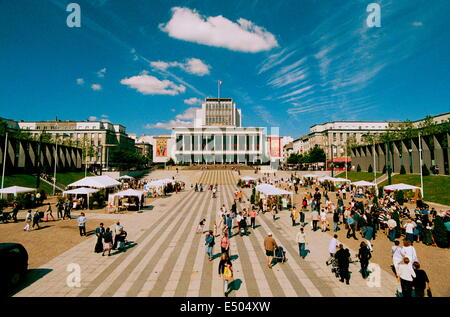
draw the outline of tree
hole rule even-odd
[[[404,165],[401,165],[400,172],[400,174],[406,174],[406,170]]]
[[[361,172],[361,168],[359,164],[357,166],[357,172]]]
[[[308,159],[308,163],[325,162],[326,158],[325,151],[316,144],[313,149],[310,150],[307,155]]]
[[[425,176],[429,176],[430,174],[430,172],[426,165],[427,164],[423,164],[422,169],[422,175]]]
[[[404,192],[401,190],[399,190],[395,192],[394,199],[401,205],[405,204],[404,203]]]
[[[373,168],[371,164],[370,164],[368,168],[368,173],[372,173],[373,172]]]
[[[449,246],[449,242],[447,239],[447,232],[446,227],[444,223],[444,218],[439,216],[438,215],[435,219],[434,224],[434,228],[432,231],[433,236],[437,246],[442,248],[446,248]]]
[[[387,170],[387,168],[385,164],[382,171],[383,174],[386,174]]]
[[[174,166],[175,164],[174,160],[171,158],[169,158],[169,159],[166,163],[167,166]]]

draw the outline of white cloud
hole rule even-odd
[[[216,47],[221,47],[236,51],[249,52],[254,53],[262,51],[266,51],[278,46],[275,36],[261,27],[248,20],[241,18],[234,22],[222,16],[208,17],[202,16],[196,11],[188,8],[174,7],[172,10],[172,18],[165,24],[160,24],[160,29],[165,32],[171,37],[178,39]]]
[[[103,68],[96,73],[99,78],[101,78],[105,77],[106,70],[108,69],[105,68]]]
[[[423,26],[423,22],[417,21],[416,21],[411,24],[415,27],[419,27]]]
[[[110,115],[102,114],[101,117],[104,118],[108,118],[109,116]]]
[[[176,119],[177,120],[171,120],[165,123],[159,122],[155,124],[149,124],[145,125],[145,128],[150,129],[162,129],[171,130],[172,128],[179,127],[192,127],[193,125],[193,123],[189,121],[184,121]]]
[[[97,91],[101,90],[102,88],[103,87],[99,84],[92,84],[91,86],[92,90]]]
[[[89,116],[88,119],[88,121],[97,121],[98,118],[95,116]]]
[[[84,79],[82,78],[78,78],[77,77],[76,82],[78,85],[83,85],[84,83]]]
[[[198,98],[194,97],[187,99],[184,100],[185,105],[186,104],[191,105],[198,105],[196,104],[200,105],[202,102],[203,101]]]
[[[174,62],[154,61],[149,64],[154,68],[164,71],[171,67],[178,67],[187,72],[194,75],[203,76],[210,73],[209,69],[212,68],[199,59],[195,58],[189,58],[183,63],[178,62]]]
[[[148,75],[148,72],[144,71],[140,75],[122,79],[120,83],[128,86],[135,89],[145,95],[177,95],[180,93],[184,93],[186,89],[184,85],[177,85],[171,81],[167,80],[160,80],[153,76]]]
[[[196,111],[197,110],[200,108],[191,107],[187,109],[183,112],[183,113],[176,116],[176,119],[185,120],[190,120],[194,119]]]

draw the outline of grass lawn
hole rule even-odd
[[[373,173],[363,172],[348,171],[348,180],[349,178],[352,182],[364,180],[364,181],[368,181],[372,182],[374,180],[373,178],[374,174]],[[343,172],[334,177],[338,177],[345,178],[345,172]],[[376,177],[378,178],[382,176],[384,174],[380,173],[376,173]]]
[[[57,173],[57,174],[56,178],[58,183],[65,185],[67,185],[79,180],[85,177],[85,172],[83,171],[79,172],[75,172]],[[87,175],[88,176],[93,176],[93,174],[88,172]]]
[[[16,175],[11,175],[5,176],[4,185],[4,187],[15,186],[20,186],[24,187],[35,188],[36,184],[36,177],[32,175],[26,174],[14,174]],[[51,194],[53,191],[53,187],[46,183],[41,180],[40,182],[40,186],[47,194]]]
[[[439,176],[427,176],[423,177],[424,187],[424,191],[425,201],[428,201],[446,205],[450,205],[450,176]],[[408,184],[420,187],[420,175],[415,175],[406,174],[402,175],[397,175],[393,176],[392,181],[393,184],[402,183]],[[389,184],[386,180],[385,182],[381,183],[380,186],[385,186]]]

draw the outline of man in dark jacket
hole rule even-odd
[[[335,257],[338,262],[338,264],[340,275],[341,280],[339,281],[344,282],[345,279],[347,285],[349,285],[349,281],[350,277],[349,273],[350,253],[348,249],[344,249],[343,245],[341,243],[339,246],[339,250],[336,252]]]

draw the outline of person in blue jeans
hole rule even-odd
[[[209,262],[213,260],[213,256],[212,251],[213,253],[213,247],[215,243],[214,240],[214,236],[212,232],[210,230],[206,235],[205,240],[206,252],[209,258]]]
[[[297,233],[296,240],[299,246],[299,253],[300,257],[305,258],[305,249],[306,239],[306,235],[304,232],[304,231],[303,227],[301,227],[299,232]]]
[[[228,214],[226,220],[226,224],[228,233],[228,237],[231,238],[232,236],[232,229],[233,219],[232,219],[230,214]]]

